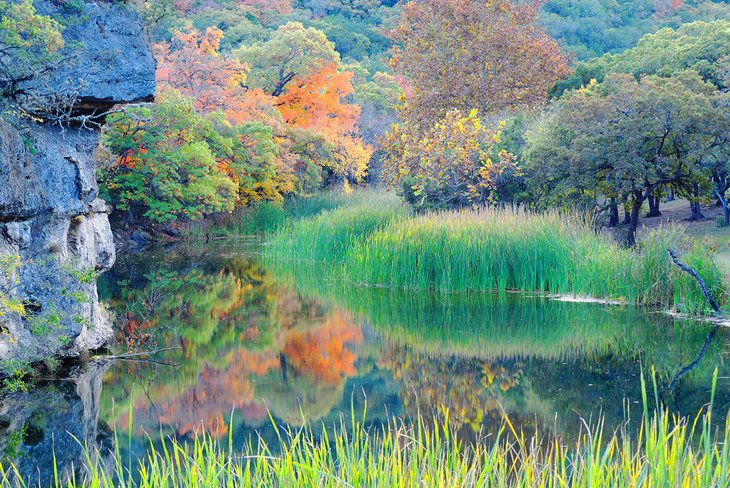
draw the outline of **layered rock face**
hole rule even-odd
[[[87,128],[28,122],[13,126],[0,122],[0,257],[20,256],[22,265],[13,271],[0,269],[0,284],[9,295],[25,303],[26,315],[6,314],[0,317],[0,364],[32,363],[51,357],[71,357],[101,347],[112,337],[111,323],[98,301],[95,276],[111,267],[115,259],[115,251],[105,203],[99,199],[93,152],[98,143],[99,132]],[[66,19],[63,33],[68,59],[45,80],[24,87],[27,91],[73,93],[77,113],[103,113],[115,105],[152,100],[155,91],[154,62],[139,16],[127,6],[117,3],[80,3],[71,13],[66,5],[43,0],[33,2],[40,13]]]

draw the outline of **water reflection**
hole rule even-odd
[[[494,433],[506,413],[517,427],[529,433],[537,427],[572,442],[580,432],[580,418],[604,417],[610,430],[626,422],[627,412],[641,409],[640,374],[655,368],[661,400],[681,413],[694,415],[708,400],[713,369],[720,368],[716,405],[724,414],[730,404],[730,370],[723,360],[728,351],[727,333],[720,329],[707,345],[704,357],[670,391],[669,384],[680,366],[693,362],[713,327],[701,323],[679,322],[663,314],[611,306],[558,302],[515,295],[441,295],[355,288],[320,280],[315,273],[293,267],[263,266],[259,248],[207,247],[203,249],[176,248],[122,256],[113,270],[101,278],[100,293],[115,310],[120,323],[116,348],[121,352],[140,349],[164,349],[156,363],[118,361],[105,371],[99,409],[102,424],[117,429],[124,441],[120,451],[139,454],[163,436],[189,437],[202,426],[221,438],[232,431],[237,447],[256,434],[275,444],[277,433],[272,423],[298,427],[308,422],[319,432],[353,413],[360,416],[366,407],[370,424],[382,424],[390,415],[448,417],[466,440]],[[128,423],[130,407],[134,421],[131,430]]]
[[[6,470],[11,462],[18,470],[7,470],[12,481],[16,472],[20,474],[27,486],[50,486],[54,480],[54,455],[58,471],[57,476],[61,483],[75,476],[79,480],[83,479],[84,469],[88,460],[96,464],[97,456],[101,455],[106,466],[113,467],[110,455],[114,448],[114,436],[105,422],[99,419],[99,402],[102,386],[102,375],[109,365],[102,362],[90,364],[79,370],[68,372],[68,376],[54,381],[37,383],[29,392],[20,391],[4,395],[0,400],[0,458]],[[84,452],[84,445],[90,449]]]

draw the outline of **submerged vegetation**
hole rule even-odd
[[[636,250],[622,248],[607,237],[596,233],[590,224],[571,214],[552,211],[538,214],[519,208],[492,208],[412,215],[394,201],[374,197],[369,201],[360,201],[353,205],[296,222],[275,235],[268,253],[274,260],[292,260],[319,263],[330,277],[349,281],[360,285],[447,292],[514,291],[586,296],[649,306],[676,307],[687,313],[703,312],[706,308],[705,299],[692,279],[674,267],[667,252],[669,246],[681,247],[685,252],[684,259],[704,277],[713,296],[724,297],[722,278],[707,244],[691,240],[677,227],[660,228],[648,234]]]
[[[634,486],[727,486],[730,481],[730,416],[719,433],[712,426],[712,402],[693,419],[673,416],[662,406],[652,409],[643,379],[643,415],[636,417],[638,435],[633,435],[628,422],[616,432],[609,434],[600,421],[592,428],[586,423],[576,444],[570,445],[542,434],[518,431],[505,415],[501,428],[493,436],[474,443],[461,442],[448,421],[432,421],[420,416],[409,422],[392,418],[383,429],[367,427],[365,415],[348,423],[343,420],[334,430],[317,435],[307,426],[300,429],[277,429],[278,442],[272,444],[251,440],[240,455],[233,450],[233,437],[229,432],[227,445],[206,433],[198,434],[188,443],[165,439],[157,446],[151,442],[147,456],[133,461],[122,454],[118,447],[107,465],[96,452],[87,452],[85,466],[74,474],[54,471],[55,487],[99,486],[187,487],[288,486],[336,487],[343,486],[452,486],[456,487],[519,486],[621,487]],[[4,463],[0,472],[0,487],[24,486],[14,464]]]

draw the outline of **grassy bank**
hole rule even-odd
[[[436,213],[414,216],[387,198],[361,202],[297,222],[276,234],[267,255],[275,260],[320,262],[330,277],[369,286],[449,292],[500,291],[543,292],[624,301],[630,304],[675,307],[690,314],[706,310],[707,304],[695,282],[672,264],[667,252],[669,246],[680,249],[683,259],[703,276],[714,296],[722,301],[725,294],[721,275],[707,246],[690,238],[678,227],[662,227],[648,233],[637,250],[625,249],[604,236],[595,233],[588,223],[573,215],[555,212],[537,214],[519,209],[489,209]]]
[[[282,203],[264,201],[253,204],[229,214],[220,214],[209,220],[197,222],[184,232],[187,237],[193,239],[206,238],[206,233],[209,237],[218,238],[225,238],[245,236],[256,236],[274,232],[290,223],[303,219],[314,217],[324,212],[335,210],[339,208],[355,206],[383,198],[383,193],[376,190],[366,189],[357,189],[350,192],[334,190],[309,196],[299,196],[289,199]]]
[[[423,486],[445,487],[538,486],[570,487],[681,486],[726,487],[730,482],[730,417],[720,433],[711,427],[712,403],[694,419],[673,416],[663,409],[652,411],[644,386],[643,414],[630,421],[641,425],[633,430],[628,424],[614,434],[604,431],[600,422],[594,429],[586,427],[576,444],[566,445],[559,440],[515,431],[507,418],[496,434],[475,444],[467,444],[458,440],[448,423],[417,419],[413,423],[394,420],[384,429],[364,427],[363,421],[354,420],[318,437],[307,429],[279,433],[278,446],[266,445],[263,441],[251,442],[240,454],[232,449],[232,435],[222,444],[203,434],[186,444],[168,440],[150,450],[145,458],[133,461],[116,450],[107,466],[100,460],[109,457],[92,453],[70,481],[64,481],[65,472],[56,474],[56,487],[97,486],[184,487],[295,486],[322,487],[400,487]],[[22,486],[13,465],[6,462],[0,475],[0,487]]]

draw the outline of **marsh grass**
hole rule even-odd
[[[219,214],[207,220],[194,223],[184,231],[185,237],[192,239],[205,239],[206,236],[216,238],[231,238],[251,236],[259,236],[273,233],[282,228],[299,220],[315,217],[324,212],[328,212],[344,207],[350,207],[369,204],[374,201],[385,200],[395,204],[394,198],[381,191],[360,188],[347,192],[334,190],[313,195],[298,196],[287,200],[283,203],[266,201],[258,202],[246,207],[240,208],[230,214]]]
[[[629,486],[674,487],[727,487],[730,483],[730,416],[720,431],[712,427],[712,405],[717,377],[714,373],[711,403],[694,418],[679,417],[660,407],[651,409],[652,400],[642,377],[643,411],[614,432],[608,432],[600,421],[591,428],[584,420],[578,441],[569,445],[559,439],[517,431],[507,416],[495,434],[472,444],[458,440],[455,430],[449,426],[448,413],[440,420],[417,418],[412,421],[393,419],[383,428],[365,428],[365,413],[317,436],[311,428],[277,430],[277,445],[267,445],[262,439],[250,441],[241,452],[234,452],[231,432],[227,441],[217,441],[204,432],[185,443],[168,439],[157,445],[151,443],[147,455],[140,459],[127,458],[115,450],[112,466],[104,465],[104,455],[87,453],[85,465],[66,478],[55,468],[55,487],[246,487],[250,486],[275,487],[431,487],[625,487]],[[26,486],[13,465],[6,463],[0,471],[0,487]],[[638,428],[632,428],[631,422],[639,423]]]
[[[366,239],[373,233],[393,221],[405,218],[410,211],[399,202],[398,198],[395,194],[376,192],[363,192],[356,197],[346,206],[323,211],[314,217],[293,221],[274,236],[265,252],[267,256],[288,257],[295,261],[316,262],[326,263],[331,266],[342,265],[347,254],[357,243]]]
[[[725,293],[721,275],[708,245],[691,239],[678,227],[661,227],[650,232],[635,250],[623,248],[608,237],[594,231],[590,224],[576,215],[555,211],[537,214],[520,208],[492,208],[434,213],[412,216],[388,199],[340,208],[296,223],[274,237],[268,257],[278,260],[318,262],[325,267],[330,278],[342,279],[358,285],[443,292],[508,291],[535,292],[616,300],[638,305],[675,307],[686,313],[700,313],[707,310],[707,304],[695,282],[672,264],[667,251],[670,246],[681,250],[684,260],[698,271],[708,284],[716,299],[723,302]]]

